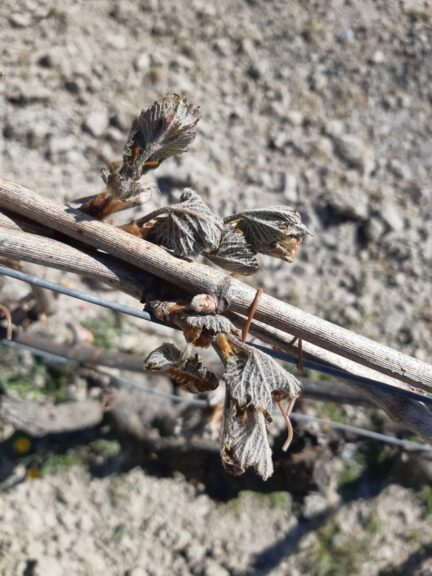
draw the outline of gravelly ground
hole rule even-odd
[[[315,235],[306,240],[296,264],[290,266],[265,258],[265,271],[255,281],[270,292],[309,311],[426,360],[431,356],[432,202],[432,8],[429,1],[328,2],[240,1],[125,1],[4,0],[0,5],[0,124],[0,174],[63,201],[101,190],[99,169],[120,155],[132,116],[170,89],[189,96],[202,109],[199,136],[190,153],[178,161],[168,161],[152,175],[165,194],[152,198],[151,206],[165,202],[172,192],[191,184],[215,209],[225,214],[241,207],[285,203],[297,207]],[[239,533],[230,541],[216,520],[221,513],[217,505],[194,495],[182,479],[159,482],[134,472],[123,480],[139,486],[144,498],[133,492],[134,507],[122,509],[122,523],[127,524],[128,511],[154,506],[162,524],[139,536],[127,526],[115,546],[110,535],[115,528],[111,518],[99,549],[97,540],[106,519],[102,512],[88,549],[73,553],[80,514],[74,503],[67,505],[71,526],[59,523],[63,514],[53,511],[46,514],[59,540],[44,535],[40,549],[29,551],[26,537],[15,539],[16,548],[0,543],[0,555],[21,567],[0,567],[4,574],[62,574],[60,567],[66,574],[141,574],[132,570],[140,553],[153,561],[142,563],[142,574],[165,573],[218,575],[245,573],[254,553],[277,541],[295,521],[287,510],[257,511],[251,503],[238,527],[234,520],[226,530],[256,530],[261,522],[269,529],[248,535],[243,549]],[[11,492],[1,500],[2,514],[9,514],[15,533],[27,526],[17,515],[30,493],[38,510],[44,510],[44,498],[55,499],[63,481],[45,479]],[[59,322],[96,313],[87,306],[60,299],[59,313],[45,323],[45,333],[58,335]],[[79,484],[83,499],[98,512],[97,498],[106,499],[107,485],[116,479],[87,482],[72,474],[67,482]],[[365,565],[369,575],[407,556],[417,544],[403,545],[407,537],[396,529],[389,532],[400,545],[400,557],[384,557]],[[156,339],[143,340],[132,320],[127,326],[126,349],[132,345],[145,354]],[[283,567],[262,574],[298,574],[300,552]],[[24,567],[35,555],[41,560],[47,553],[54,568]],[[218,535],[215,553],[206,525],[207,516]],[[168,497],[175,489],[182,495],[179,509]],[[141,513],[134,516],[132,525],[146,531]],[[423,526],[418,519],[406,521],[408,526]],[[36,530],[46,531],[42,518]],[[197,539],[198,552],[188,546]],[[85,566],[94,557],[95,567]]]
[[[427,520],[422,519],[422,508],[411,492],[396,486],[390,486],[376,499],[354,502],[329,515],[325,521],[320,519],[323,504],[316,495],[310,498],[311,524],[306,527],[298,523],[288,494],[277,493],[274,497],[245,493],[226,504],[217,504],[185,483],[183,479],[156,479],[143,475],[139,469],[124,475],[90,482],[79,470],[67,475],[20,485],[11,493],[3,495],[0,504],[0,574],[32,574],[39,576],[81,575],[144,576],[162,576],[167,574],[217,576],[258,574],[275,576],[348,572],[320,572],[328,561],[322,548],[344,560],[338,570],[353,570],[359,575],[385,574],[388,567],[404,564],[403,574],[428,574],[432,566],[428,552],[430,545]],[[410,572],[410,556],[420,549],[420,563]],[[354,538],[357,545],[349,555]],[[310,529],[320,528],[318,533]]]

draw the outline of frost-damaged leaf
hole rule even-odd
[[[149,184],[145,184],[138,179],[133,179],[121,172],[119,168],[114,165],[109,168],[109,170],[103,169],[101,173],[103,181],[106,185],[107,191],[110,196],[124,200],[135,197],[140,200],[136,205],[141,205],[150,198],[152,193],[155,189],[155,187]]]
[[[224,379],[231,394],[240,406],[252,405],[270,414],[272,409],[273,400],[281,400],[298,396],[301,391],[301,384],[293,375],[282,368],[273,358],[262,352],[237,341],[234,347],[236,353],[225,358],[225,370]]]
[[[171,251],[177,256],[185,258],[193,258],[207,250],[213,250],[219,245],[223,227],[222,219],[213,214],[197,193],[190,189],[185,189],[180,198],[180,202],[160,210],[152,225],[146,233],[145,238],[150,241],[166,248]]]
[[[124,152],[123,160],[125,168],[128,173],[142,173],[143,169],[155,167],[168,157],[186,152],[196,135],[196,125],[199,119],[199,108],[192,105],[189,100],[174,93],[169,93],[159,101],[155,102],[150,108],[142,111],[138,118],[134,120]]]
[[[188,315],[186,318],[186,323],[192,327],[197,328],[206,333],[207,336],[211,337],[221,333],[232,334],[238,334],[238,330],[234,326],[229,319],[221,315],[218,314],[214,315]]]
[[[243,474],[251,466],[266,481],[273,473],[272,452],[268,442],[265,414],[251,407],[241,410],[227,391],[225,400],[224,413],[224,422],[221,445],[221,456],[223,464],[227,471],[235,475]]]
[[[301,222],[301,218],[298,212],[291,208],[284,206],[276,206],[271,208],[247,210],[229,217],[224,220],[234,225],[243,230],[247,240],[251,245],[254,251],[275,256],[291,263],[303,237],[309,233],[307,229]]]
[[[256,255],[251,246],[247,241],[242,231],[229,225],[225,227],[219,246],[215,251],[204,255],[219,266],[230,271],[245,275],[250,275],[256,272],[259,268],[259,264]]]
[[[144,366],[147,371],[157,372],[161,372],[165,374],[182,386],[188,391],[194,393],[200,393],[216,389],[218,385],[218,378],[210,371],[202,365],[201,357],[195,355],[183,360],[182,353],[175,345],[166,343],[150,353],[145,361]]]

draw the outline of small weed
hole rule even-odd
[[[337,404],[332,402],[321,402],[317,403],[318,411],[318,415],[321,417],[328,418],[333,421],[338,422],[344,423],[346,420],[346,413],[343,406]]]
[[[108,458],[117,456],[121,451],[121,445],[117,440],[113,439],[105,439],[101,438],[96,440],[89,445],[89,449],[91,450],[91,455],[94,455],[98,457]]]
[[[329,374],[319,372],[315,374],[317,374],[317,378],[322,381],[332,381],[333,379],[333,377]]]
[[[108,487],[108,493],[109,499],[112,505],[115,506],[123,507],[125,503],[130,499],[131,494],[131,490],[120,476],[113,476],[110,480]]]
[[[375,535],[379,532],[380,528],[380,521],[378,516],[376,512],[372,511],[364,521],[363,523],[363,527],[366,533],[371,537]]]
[[[58,454],[50,452],[41,455],[42,461],[39,470],[40,476],[55,475],[63,472],[71,467],[78,466],[83,464],[82,458],[78,452],[74,450],[70,450],[62,454]]]
[[[290,510],[291,508],[291,498],[288,493],[281,491],[266,493],[257,492],[247,490],[240,492],[238,496],[223,506],[225,511],[239,517],[242,508],[250,506],[257,507],[266,507],[275,510],[275,509]]]
[[[312,576],[345,576],[348,574],[353,575],[357,574],[361,563],[367,556],[371,537],[369,535],[362,538],[354,538],[347,535],[342,535],[334,522],[330,522],[321,529],[318,534],[318,541],[310,553],[306,562],[306,572]]]
[[[119,442],[111,439],[99,438],[88,444],[76,446],[65,451],[56,451],[49,449],[38,449],[38,445],[37,441],[28,439],[21,435],[13,439],[12,444],[12,448],[16,459],[26,467],[28,477],[32,479],[61,473],[70,468],[76,466],[80,466],[89,470],[94,463],[102,467],[112,458],[118,456],[121,450],[121,446]]]
[[[391,448],[371,442],[365,441],[359,444],[354,455],[347,464],[339,477],[339,483],[342,495],[346,498],[352,496],[356,491],[360,482],[376,484],[386,484],[390,475],[394,454]]]
[[[7,376],[0,376],[0,384],[6,391],[11,391],[34,400],[40,400],[46,397],[52,398],[56,404],[67,399],[66,387],[72,376],[70,367],[48,365],[40,360],[36,360],[27,374],[18,372]]]
[[[127,528],[125,524],[119,524],[114,528],[112,536],[113,543],[120,544],[125,537],[126,537],[128,533]]]
[[[340,488],[344,491],[349,490],[350,487],[357,482],[364,470],[364,466],[362,466],[360,462],[352,461],[347,464],[342,471],[339,476],[339,482]]]
[[[113,311],[108,311],[104,316],[93,318],[82,322],[83,326],[92,332],[94,339],[94,345],[105,349],[112,350],[116,348],[117,340],[121,330],[121,323],[117,315]]]
[[[423,514],[424,518],[432,518],[432,487],[428,486],[424,486],[421,491],[420,493],[420,497],[424,510],[423,509]]]

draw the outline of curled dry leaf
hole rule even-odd
[[[141,174],[135,180],[120,169],[114,162],[108,170],[104,168],[101,172],[102,179],[106,185],[107,194],[111,197],[125,200],[133,198],[137,199],[136,205],[140,205],[151,198],[152,192],[156,190],[154,186],[144,183],[140,180]]]
[[[125,172],[135,177],[152,168],[156,167],[166,158],[186,152],[196,135],[196,125],[199,120],[199,108],[192,105],[189,100],[174,93],[169,93],[159,101],[155,102],[151,107],[145,110],[134,120],[124,152],[123,161]]]
[[[303,237],[309,233],[306,227],[302,224],[300,214],[293,209],[285,206],[276,206],[271,208],[247,210],[229,217],[224,221],[243,232],[247,241],[255,252],[266,254],[282,259],[288,262],[292,262]]]
[[[235,475],[243,474],[251,466],[265,481],[273,474],[272,454],[267,435],[266,417],[263,412],[252,407],[241,409],[228,391],[225,398],[224,413],[224,421],[221,445],[221,456],[223,464],[227,471]]]
[[[223,227],[222,219],[213,214],[197,193],[190,189],[185,189],[181,196],[179,203],[162,208],[158,210],[137,222],[138,226],[146,222],[151,225],[148,226],[144,236],[147,240],[164,247],[179,257],[186,258],[194,258],[204,251],[213,250],[219,245]],[[153,221],[149,221],[153,215]]]
[[[278,401],[299,396],[302,386],[295,376],[285,370],[272,358],[266,354],[231,338],[232,349],[234,353],[224,354],[225,371],[224,379],[231,394],[241,407],[251,405],[270,415],[274,400]]]
[[[219,245],[213,252],[207,252],[205,256],[219,266],[229,271],[245,275],[250,275],[255,273],[259,269],[259,264],[256,255],[251,246],[247,241],[242,231],[231,225],[226,225]]]
[[[199,337],[204,338],[209,342],[208,346],[218,334],[229,334],[238,335],[239,331],[234,326],[229,319],[221,315],[217,314],[215,315],[187,315],[185,320],[187,325],[196,330],[199,330]]]
[[[175,345],[165,343],[149,354],[144,364],[146,370],[152,372],[162,372],[179,384],[186,390],[193,393],[200,393],[216,389],[218,385],[218,378],[210,371],[202,365],[201,359],[197,354],[184,359],[182,353]]]
[[[238,336],[239,332],[234,326],[229,319],[219,314],[198,313],[195,308],[201,308],[214,310],[216,307],[216,299],[209,295],[198,295],[189,304],[183,300],[173,301],[165,301],[155,298],[147,298],[145,309],[153,314],[157,319],[177,326],[183,331],[186,341],[192,343],[196,346],[201,347],[208,347],[213,341],[218,334],[230,334]]]

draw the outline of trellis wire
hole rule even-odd
[[[400,439],[363,428],[342,423],[331,420],[293,411],[290,416],[294,421],[316,423],[321,426],[325,426],[359,436],[361,436],[403,448],[404,450],[421,452],[432,453],[432,447],[425,444]],[[134,387],[146,394],[168,399],[176,403],[182,403],[198,407],[208,407],[208,401],[203,399],[189,398],[174,394],[163,392],[150,388],[123,376],[113,375],[95,366],[91,366],[92,370],[100,375],[107,376],[113,384],[125,385]],[[79,362],[64,356],[52,353],[24,344],[2,339],[0,343],[4,346],[14,349],[19,349],[27,351],[37,356],[44,358],[50,362],[77,366]]]
[[[132,307],[112,302],[106,299],[91,295],[79,290],[71,289],[50,281],[40,279],[30,274],[21,272],[5,266],[0,266],[0,275],[5,275],[24,282],[44,288],[109,309],[132,316],[170,328],[178,329],[174,326],[166,324],[156,319],[146,311],[137,310]],[[304,360],[303,364],[305,368],[331,375],[345,380],[359,383],[368,386],[387,390],[391,389],[394,394],[411,398],[432,405],[432,398],[417,393],[410,390],[398,388],[375,380],[360,376],[355,375],[340,369],[313,361],[308,360]],[[284,353],[250,342],[249,344],[259,349],[269,355],[277,359],[291,364],[295,364],[297,360]]]

